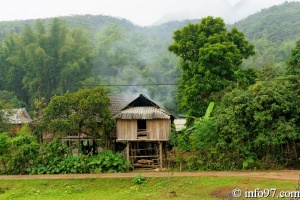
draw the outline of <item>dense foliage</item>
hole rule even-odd
[[[35,165],[30,168],[29,171],[30,174],[67,174],[98,173],[110,173],[125,172],[130,165],[129,161],[126,160],[121,154],[117,153],[113,153],[112,151],[108,150],[109,151],[100,152],[98,155],[88,156],[80,154],[81,155],[74,156],[70,154],[60,160],[57,160],[57,157],[53,157],[48,163],[44,162]]]
[[[57,140],[53,140],[55,141],[50,142],[46,147],[41,149],[41,152],[38,157],[36,163],[26,170],[31,174],[68,174],[75,173],[79,174],[86,173],[107,173],[125,172],[129,166],[129,162],[119,153],[114,153],[109,150],[101,152],[97,155],[84,155],[82,154],[74,156],[75,155],[70,154],[68,147],[63,143],[62,143]]]
[[[294,77],[298,78],[297,76],[300,74],[300,40],[296,42],[296,47],[292,50],[290,59],[287,62],[287,66],[286,70],[288,75],[296,76]]]
[[[27,169],[33,165],[36,159],[39,152],[39,145],[36,140],[36,139],[31,133],[31,131],[28,126],[23,126],[19,132],[16,137],[12,137],[7,133],[0,133],[0,159],[1,163],[0,168],[0,173],[11,174],[25,174]]]
[[[91,46],[86,34],[83,30],[78,28],[70,30],[58,19],[54,19],[47,30],[43,21],[37,20],[34,27],[27,25],[23,27],[22,32],[13,34],[6,37],[1,48],[0,81],[0,90],[6,90],[14,92],[20,100],[32,105],[34,100],[44,98],[48,101],[55,94],[64,94],[67,90],[74,91],[79,88],[78,83],[91,74]]]
[[[248,43],[243,34],[235,28],[227,32],[224,21],[220,18],[206,17],[208,18],[203,18],[199,24],[190,24],[180,30],[175,31],[173,37],[175,42],[169,46],[169,50],[181,58],[181,65],[182,73],[178,89],[178,95],[179,107],[190,116],[199,117],[204,115],[209,100],[212,93],[219,92],[234,82],[239,81],[241,74],[245,74],[247,73],[239,69],[243,59],[245,59],[254,54],[253,50],[254,46]]]
[[[103,136],[105,136],[110,130],[112,126],[112,117],[109,109],[110,103],[108,96],[108,90],[102,87],[98,87],[94,89],[81,89],[74,93],[67,92],[65,95],[52,97],[50,103],[44,111],[43,119],[43,123],[47,130],[49,130],[57,136],[65,136],[68,134],[72,134],[83,133],[87,135],[92,136],[99,137],[99,127],[102,127]]]
[[[299,46],[292,51],[292,56],[288,62],[288,67],[285,75],[276,75],[275,69],[269,66],[265,66],[261,72],[257,82],[245,89],[241,88],[236,88],[231,91],[226,93],[219,104],[213,112],[213,116],[208,118],[200,118],[189,128],[184,131],[182,135],[173,135],[173,140],[179,149],[190,152],[184,159],[179,153],[180,161],[186,163],[186,167],[192,170],[202,169],[203,170],[221,170],[244,169],[278,169],[288,167],[299,167],[299,158],[300,148],[299,143],[300,119],[299,114],[300,110],[299,85],[299,80],[297,74],[299,66],[297,61]]]
[[[70,154],[70,150],[66,145],[66,144],[57,140],[54,140],[44,146],[38,144],[26,127],[18,136],[14,138],[8,137],[8,135],[3,133],[0,134],[0,174],[59,174],[82,173],[86,173],[125,172],[131,164],[119,153],[114,153],[110,150],[101,152],[97,155],[74,155]]]
[[[243,91],[237,89],[225,95],[220,106],[216,111],[212,121],[196,125],[195,129],[192,133],[194,148],[198,150],[201,159],[208,169],[222,169],[222,167],[229,169],[235,169],[246,168],[248,161],[257,162],[252,164],[252,167],[269,168],[276,168],[294,164],[298,159],[297,149],[300,149],[296,143],[300,139],[298,134],[299,130],[299,98],[288,81],[277,80],[261,81]],[[207,166],[215,163],[219,166]]]

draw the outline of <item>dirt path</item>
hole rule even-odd
[[[136,174],[140,173],[147,177],[168,177],[172,175],[174,177],[190,176],[193,177],[206,177],[204,176],[211,177],[247,177],[265,179],[285,180],[294,181],[298,181],[300,174],[300,170],[280,170],[276,171],[238,171],[206,172],[158,172],[140,171],[136,171],[128,173],[118,173],[96,174],[72,174],[64,175],[66,174],[52,175],[1,175],[0,180],[27,179],[71,179],[94,178],[133,178]]]

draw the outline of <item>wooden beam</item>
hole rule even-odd
[[[151,168],[155,169],[159,167],[159,165],[155,165],[141,164],[133,164],[134,167],[144,167]]]
[[[138,141],[143,142],[154,142],[163,141],[167,142],[170,140],[168,139],[118,139],[115,141],[120,142],[126,141],[124,142],[129,141],[133,141],[140,142]]]
[[[58,140],[63,141],[78,141],[79,139],[84,140],[91,140],[100,141],[101,139],[86,138],[81,138],[75,137],[77,138],[61,138]],[[48,138],[51,139],[52,141],[52,138]],[[45,138],[44,140],[46,140]]]
[[[151,155],[149,156],[146,155],[142,156],[131,156],[131,158],[149,158],[147,157],[152,158],[159,158],[159,155]]]

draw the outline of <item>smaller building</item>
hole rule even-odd
[[[174,120],[174,124],[177,132],[182,131],[185,127],[186,129],[186,118],[178,118]]]
[[[7,109],[3,110],[3,117],[7,122],[8,123],[13,125],[12,132],[17,132],[21,129],[22,125],[26,124],[30,124],[32,121],[31,117],[30,116],[25,108],[16,108],[14,109]]]

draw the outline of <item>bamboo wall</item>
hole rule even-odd
[[[149,139],[154,140],[168,140],[169,138],[170,131],[171,125],[170,119],[152,119],[146,121],[147,132],[149,133]]]
[[[150,120],[146,120],[146,130],[148,135],[147,139],[152,140],[168,140],[171,129],[171,123],[170,119],[148,119]],[[117,139],[120,140],[137,140],[137,120],[133,120],[117,119]]]
[[[128,120],[118,119],[117,122],[117,139],[122,140],[133,140],[137,139],[137,120]]]

